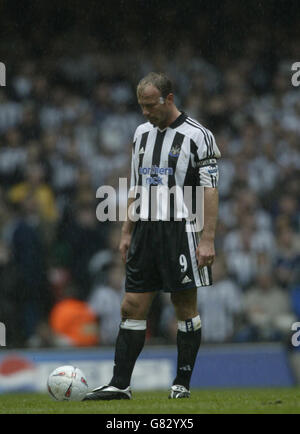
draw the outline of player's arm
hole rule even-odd
[[[130,218],[129,212],[130,206],[135,199],[133,198],[129,198],[128,201],[127,214],[127,218],[125,222],[123,223],[121,231],[121,238],[119,248],[123,262],[125,263],[126,262],[127,252],[129,248],[131,240],[131,236],[134,225],[134,220],[133,222]]]
[[[215,256],[215,248],[214,244],[218,212],[218,188],[217,190],[219,176],[217,160],[221,155],[212,133],[207,129],[205,134],[200,134],[195,143],[194,151],[194,167],[196,167],[198,172],[198,185],[202,186],[204,190],[204,218],[202,234],[196,252],[197,259],[199,267],[210,265],[213,263]]]
[[[136,182],[135,176],[134,165],[134,151],[132,151],[131,163],[130,184],[130,188],[128,200],[127,205],[127,212],[126,219],[122,226],[121,233],[121,237],[120,241],[119,248],[123,262],[126,263],[127,254],[130,244],[131,240],[131,236],[133,229],[135,221],[132,217],[132,204],[135,200],[135,196],[134,194]]]
[[[197,258],[199,267],[210,265],[213,263],[215,256],[215,246],[214,244],[218,212],[218,192],[217,188],[208,187],[204,187],[204,224],[202,233],[201,238],[196,251]]]

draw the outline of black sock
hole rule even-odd
[[[177,345],[178,353],[177,370],[177,374],[173,384],[181,385],[189,389],[191,376],[192,374],[196,358],[200,346],[201,340],[201,327],[197,331],[190,331],[184,332],[178,329],[177,336]]]
[[[115,352],[115,364],[113,372],[113,377],[109,385],[111,385],[121,389],[127,388],[130,384],[132,373],[137,359],[144,345],[145,340],[146,330],[135,330],[120,328],[118,336],[116,341]]]

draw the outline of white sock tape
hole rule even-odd
[[[201,322],[200,315],[199,315],[195,317],[194,318],[183,321],[178,321],[178,329],[183,332],[190,332],[195,331],[201,328]]]
[[[147,326],[147,321],[145,320],[138,320],[126,319],[121,322],[120,328],[124,329],[135,330],[145,330]]]

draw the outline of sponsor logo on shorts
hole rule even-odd
[[[186,284],[192,282],[192,280],[186,275],[183,279],[181,283],[184,284]]]

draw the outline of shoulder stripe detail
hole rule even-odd
[[[188,120],[196,126],[204,128],[206,127],[204,127],[197,121],[189,117],[186,119]]]
[[[198,129],[203,133],[204,139],[206,146],[207,150],[206,154],[207,152],[206,158],[211,158],[209,157],[213,156],[213,153],[211,149],[211,143],[209,139],[208,135],[205,130],[201,127],[195,125],[191,123],[187,120],[186,119],[186,123],[192,126],[197,129]]]
[[[187,120],[189,125],[193,126],[196,128],[201,130],[206,138],[207,138],[207,141],[205,141],[207,146],[207,158],[209,158],[213,156],[214,155],[213,146],[213,139],[212,135],[209,130],[208,130],[199,123],[188,117]]]

